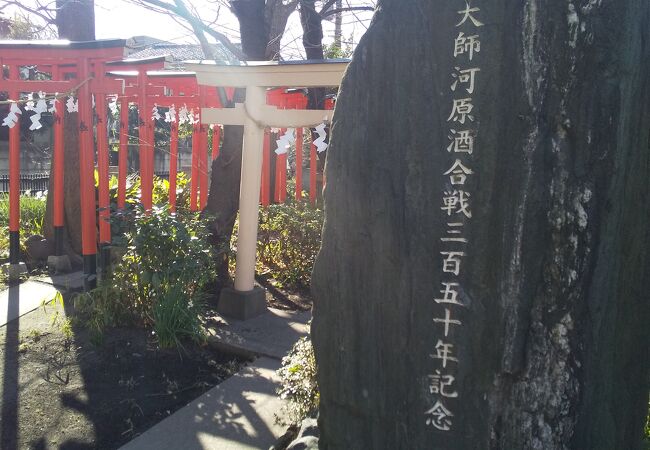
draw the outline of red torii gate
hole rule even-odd
[[[0,83],[0,90],[8,92],[10,100],[19,102],[21,92],[71,93],[76,90],[78,101],[78,113],[82,242],[82,253],[86,288],[95,285],[96,247],[95,198],[94,191],[94,158],[92,102],[91,91],[100,95],[107,86],[96,86],[91,73],[102,71],[106,62],[122,58],[125,40],[105,40],[103,41],[79,42],[56,41],[52,42],[24,41],[10,41],[0,42],[0,64],[9,67],[9,76],[5,79],[4,74]],[[20,172],[20,129],[18,121],[10,130],[10,275],[17,275],[24,269],[19,260],[19,246],[20,190],[19,186]],[[59,242],[56,249],[61,257],[61,239],[63,228],[63,115],[60,109],[55,116],[55,139],[53,176],[54,180],[54,207],[53,222]],[[20,67],[37,65],[42,73],[50,70],[51,80],[42,81],[22,80],[20,76]],[[109,89],[113,92],[119,92],[121,87],[118,83]],[[63,108],[63,102],[58,100],[59,107]]]
[[[199,115],[202,107],[220,107],[221,104],[215,88],[199,87],[193,72],[153,71],[140,74],[132,71],[112,71],[106,75],[118,79],[126,79],[137,76],[139,80],[145,75],[145,105],[138,99],[142,98],[141,81],[138,82],[138,87],[133,89],[127,88],[121,100],[128,103],[129,98],[137,98],[139,107],[146,113],[156,106],[165,108],[185,106],[192,109]],[[193,124],[192,143],[191,210],[195,211],[204,208],[207,203],[208,189],[208,162],[207,153],[208,149],[207,128],[198,121]],[[178,121],[171,122],[170,155],[170,205],[175,209],[178,139]],[[141,178],[148,190],[151,186],[153,181],[153,152],[144,154],[140,152]],[[118,186],[119,198],[118,207],[124,207],[124,189],[119,190],[119,186],[125,186],[125,172],[120,169]],[[140,124],[146,123],[147,138],[153,145],[153,124],[140,114]],[[213,159],[217,156],[220,134],[218,131],[213,137]],[[148,210],[151,206],[151,195],[143,192],[142,203]],[[120,164],[126,165],[126,150]]]
[[[48,41],[0,41],[1,54],[0,63],[9,67],[9,77],[0,80],[0,91],[6,90],[11,100],[19,102],[20,93],[42,91],[47,93],[76,92],[78,105],[81,214],[82,230],[82,255],[84,263],[85,287],[92,288],[96,282],[97,229],[94,178],[95,154],[93,134],[93,97],[96,104],[97,122],[103,126],[97,126],[97,163],[99,175],[99,245],[105,250],[111,241],[108,217],[110,212],[108,139],[106,127],[107,115],[107,96],[137,91],[136,98],[147,98],[147,70],[162,69],[165,64],[165,57],[137,60],[122,60],[125,40],[107,40],[86,42]],[[53,223],[55,230],[55,251],[54,266],[70,265],[63,253],[61,243],[64,223],[63,204],[63,122],[65,114],[62,110],[65,95],[56,99],[60,109],[55,113],[54,164],[51,170],[53,181]],[[22,272],[24,267],[19,262],[19,230],[20,128],[17,122],[10,132],[10,270],[14,265],[14,272]],[[150,208],[153,177],[153,164],[152,127],[141,122],[140,151],[142,163],[142,200],[146,208]],[[19,70],[23,66],[37,66],[40,73],[50,73],[51,80],[21,80]],[[126,79],[109,78],[105,75],[109,67],[118,67],[124,70],[137,70],[137,77],[127,85]],[[128,126],[121,129],[121,148],[126,149]],[[127,170],[124,151],[121,180],[125,180]],[[139,107],[140,116],[144,114],[146,107],[146,102]],[[108,252],[103,250],[102,261],[108,261]],[[126,186],[122,183],[122,195]]]
[[[102,250],[101,265],[109,263],[107,248],[112,238],[108,218],[110,212],[108,139],[106,127],[107,113],[107,96],[118,95],[121,117],[118,175],[118,208],[124,208],[127,169],[128,129],[128,105],[131,100],[138,105],[141,185],[141,202],[145,209],[151,209],[154,166],[154,129],[149,114],[154,105],[164,107],[186,105],[200,113],[201,108],[220,107],[220,98],[215,87],[199,86],[194,73],[164,71],[165,57],[136,60],[122,60],[124,40],[106,40],[85,42],[51,41],[0,41],[0,64],[9,67],[9,76],[0,78],[0,91],[8,91],[10,101],[19,102],[22,92],[77,93],[78,111],[82,237],[82,250],[86,289],[95,286],[97,247],[98,241]],[[57,97],[58,109],[55,113],[53,179],[53,222],[55,229],[55,265],[66,259],[61,246],[64,226],[63,199],[64,154],[63,147],[64,94]],[[19,121],[10,131],[10,271],[19,272],[23,266],[19,260],[20,132]],[[191,204],[193,211],[206,206],[208,191],[207,128],[197,122],[194,126],[192,150]],[[268,92],[269,103],[285,109],[301,109],[306,107],[306,97],[302,91],[275,89]],[[178,139],[178,122],[171,123],[172,135],[170,142],[170,204],[175,205]],[[97,167],[99,174],[99,241],[97,231],[94,180],[93,95],[96,103],[97,121],[103,125],[97,127]],[[269,205],[270,134],[267,134],[263,175],[268,181],[262,184],[260,199],[264,205]],[[21,66],[36,66],[40,72],[50,74],[51,80],[21,80],[19,71]],[[278,155],[277,179],[286,194],[286,155]],[[316,167],[316,152],[312,142],[310,197],[315,201]],[[297,164],[296,198],[300,198],[302,179],[302,166]],[[302,129],[297,129],[296,149],[300,162],[302,153]],[[213,159],[218,155],[219,127],[213,137]],[[233,89],[226,87],[226,98],[233,97]],[[276,196],[276,201],[284,201],[284,196]]]

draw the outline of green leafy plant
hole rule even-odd
[[[277,371],[281,381],[281,387],[276,391],[282,400],[286,400],[286,404],[282,406],[281,415],[276,415],[276,421],[281,424],[286,425],[296,424],[315,412],[318,408],[319,402],[319,394],[316,376],[317,367],[312,344],[308,338],[304,337],[297,342],[287,356],[282,359],[282,367]]]
[[[258,273],[267,274],[286,287],[296,289],[304,289],[309,287],[312,269],[321,243],[321,231],[323,223],[323,211],[310,205],[309,203],[291,200],[284,204],[272,205],[260,211],[260,219],[258,243]]]
[[[39,193],[41,195],[32,196],[28,193],[20,196],[20,228],[21,246],[24,252],[24,243],[28,236],[35,235],[42,235],[43,231],[43,224],[46,208],[46,195]],[[9,251],[9,196],[6,194],[0,194],[0,258],[7,258]]]
[[[187,301],[183,291],[183,287],[179,285],[174,285],[162,292],[153,309],[154,329],[157,335],[161,347],[183,347],[180,338],[184,337],[196,340],[202,340],[203,334],[200,324],[197,318],[203,305],[200,296],[194,296],[192,300]]]
[[[147,213],[139,205],[134,208],[113,214],[113,222],[118,222],[124,231],[122,235],[114,238],[112,250],[119,262],[97,289],[76,299],[81,309],[87,313],[89,326],[99,335],[106,326],[135,325],[152,328],[158,337],[160,345],[166,347],[180,344],[182,337],[199,341],[203,339],[200,323],[199,313],[204,301],[204,287],[216,277],[213,250],[207,240],[207,218],[200,217],[198,213],[171,213],[169,206],[156,206]]]

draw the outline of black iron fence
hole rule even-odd
[[[21,174],[20,179],[20,190],[22,194],[29,192],[33,194],[39,192],[48,190],[49,180],[50,173],[39,173]],[[9,175],[0,175],[0,193],[9,193]],[[169,172],[156,172],[155,175],[161,178],[169,180]]]
[[[32,173],[28,174],[21,174],[20,179],[20,189],[21,193],[31,192],[34,193],[41,191],[45,191],[48,189],[49,177],[49,173]],[[0,175],[0,193],[9,193],[9,175]]]

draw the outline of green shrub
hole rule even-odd
[[[308,202],[298,202],[291,200],[284,204],[272,205],[261,210],[258,243],[258,272],[270,274],[273,278],[286,287],[291,288],[308,288],[315,259],[321,244],[321,231],[323,223],[323,210],[311,206]]]
[[[190,200],[190,194],[189,190],[190,184],[190,180],[184,172],[177,172],[176,192],[177,196],[176,203],[178,210],[189,210]],[[140,203],[140,187],[141,181],[138,174],[132,174],[127,176],[126,180],[125,199],[127,209],[131,209]],[[158,207],[169,203],[169,181],[154,175],[152,191],[152,203]],[[109,181],[109,189],[111,201],[111,210],[115,211],[117,207],[118,185],[118,177],[112,176]],[[98,184],[98,176],[96,173],[96,187]]]
[[[202,339],[199,313],[204,301],[204,286],[216,278],[213,250],[207,240],[206,219],[200,217],[198,213],[171,213],[169,206],[156,206],[148,214],[138,205],[132,209],[114,214],[112,222],[118,222],[125,233],[114,238],[112,248],[119,259],[113,270],[95,291],[78,299],[82,311],[87,312],[89,324],[99,334],[106,326],[127,325],[138,325],[152,328],[157,334],[160,345],[166,347],[180,344],[180,338],[188,337],[197,341]]]
[[[304,337],[297,342],[287,356],[282,359],[282,367],[277,371],[281,381],[281,386],[277,392],[281,399],[286,400],[286,404],[282,407],[281,416],[276,415],[276,421],[284,425],[297,424],[318,409],[319,401],[319,394],[316,377],[316,362],[312,344],[309,338]]]
[[[20,232],[21,246],[24,252],[24,243],[27,237],[34,235],[43,235],[43,223],[46,211],[46,196],[42,195],[32,196],[28,193],[20,196]],[[7,258],[9,254],[9,198],[8,194],[0,194],[0,258]]]
[[[193,296],[193,300],[187,301],[182,285],[171,285],[168,289],[163,291],[155,304],[153,309],[154,329],[158,338],[159,344],[164,347],[182,346],[180,338],[184,337],[196,340],[201,339],[203,334],[198,318],[202,305],[200,296]]]

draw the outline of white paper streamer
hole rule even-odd
[[[318,138],[314,141],[314,145],[315,145],[318,153],[325,151],[328,147],[328,143],[325,143],[325,139],[327,135],[325,128],[326,126],[324,122],[315,128]]]
[[[14,127],[18,121],[18,117],[17,114],[22,114],[20,107],[15,103],[11,103],[10,110],[7,116],[3,121],[2,126],[6,126],[10,128]]]
[[[67,112],[69,113],[78,112],[78,100],[71,96],[72,97],[68,97],[66,104]]]
[[[165,114],[165,122],[169,123],[176,122],[176,113],[175,106],[173,103],[169,108],[169,109]]]
[[[152,119],[153,121],[158,120],[160,120],[162,117],[159,112],[159,110],[157,104],[154,104],[154,106],[152,109]]]
[[[288,128],[284,134],[276,141],[277,145],[277,149],[275,151],[276,155],[286,154],[291,146],[291,144],[295,142],[295,136],[293,128]]]
[[[48,112],[52,113],[56,113],[57,111],[57,105],[59,101],[57,98],[54,98],[49,101],[50,107],[49,105]],[[55,97],[58,97],[58,93],[57,94],[56,92]]]
[[[187,105],[183,105],[178,111],[178,121],[179,125],[190,122],[189,121],[188,115],[189,111],[187,109]]]
[[[117,101],[119,97],[115,96],[114,97],[113,96],[108,104],[108,107],[112,116],[117,116],[118,114],[118,105]]]
[[[42,128],[41,119],[41,114],[48,111],[48,107],[45,98],[45,93],[42,91],[38,93],[38,99],[35,105],[34,101],[27,102],[25,109],[35,112],[30,118],[32,123],[29,128],[31,130],[37,130]],[[33,92],[29,97],[34,97]]]

